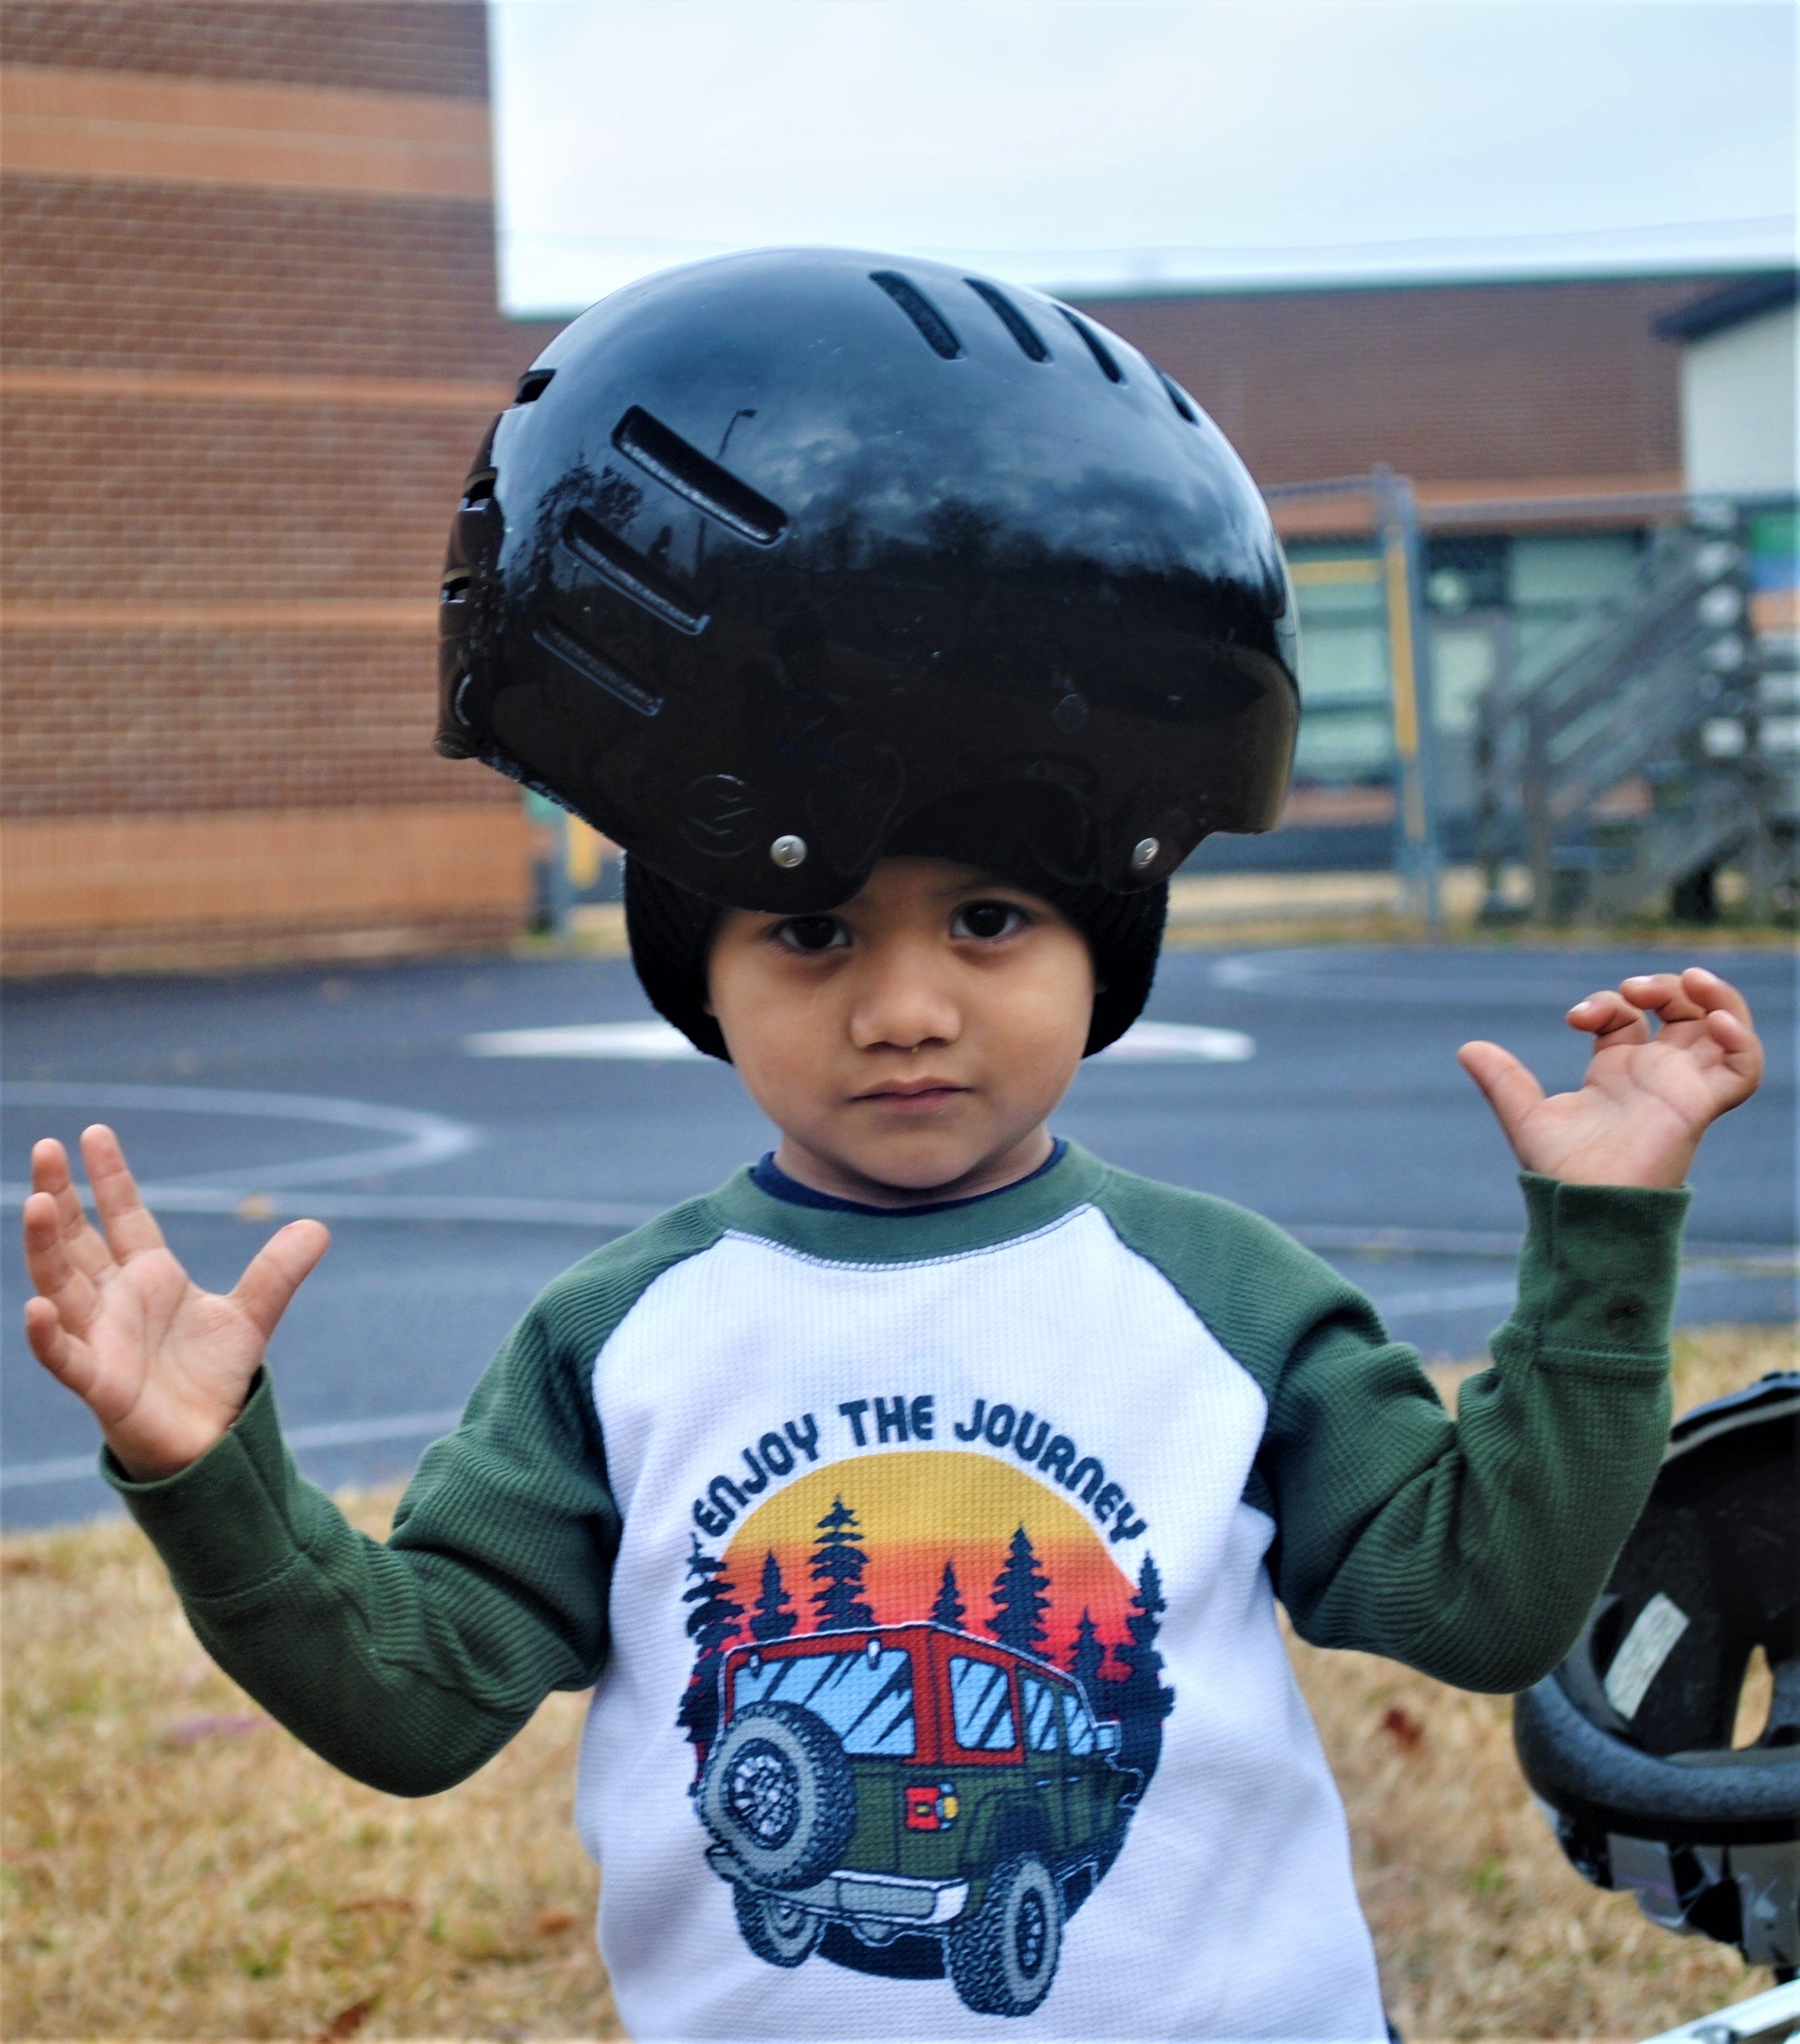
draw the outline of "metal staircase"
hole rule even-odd
[[[1487,872],[1489,916],[1507,916],[1501,873],[1521,858],[1531,877],[1531,920],[1600,922],[1710,900],[1710,874],[1726,857],[1747,851],[1753,891],[1767,886],[1769,790],[1756,725],[1757,658],[1748,624],[1743,548],[1729,511],[1656,532],[1630,582],[1581,620],[1573,643],[1534,673],[1515,673],[1487,694],[1475,736],[1478,855]]]

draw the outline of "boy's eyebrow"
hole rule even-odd
[[[945,883],[932,889],[934,898],[947,899],[960,895],[984,891],[998,888],[1037,898],[1031,888],[997,874],[978,872],[973,878]]]

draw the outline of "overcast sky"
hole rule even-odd
[[[502,288],[515,313],[569,313],[644,272],[741,246],[819,242],[936,256],[1056,290],[1221,285],[1249,279],[1653,270],[1791,259],[1794,237],[1797,16],[1784,0],[490,0],[500,165]]]

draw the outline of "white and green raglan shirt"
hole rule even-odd
[[[156,1484],[113,1480],[166,1559],[198,1636],[225,1669],[306,1742],[351,1775],[401,1795],[444,1788],[493,1755],[552,1689],[594,1689],[576,1786],[576,1822],[603,1872],[599,1936],[624,2022],[637,2039],[1384,2039],[1375,1960],[1354,1892],[1344,1812],[1277,1631],[1278,1600],[1307,1640],[1383,1654],[1466,1688],[1513,1691],[1542,1676],[1569,1647],[1648,1490],[1667,1431],[1667,1335],[1685,1193],[1571,1186],[1528,1174],[1518,1305],[1449,1417],[1410,1349],[1389,1341],[1366,1299],[1272,1224],[1218,1199],[1143,1181],[1070,1147],[1029,1180],[935,1212],[834,1211],[775,1195],[750,1171],[591,1254],[548,1288],[500,1351],[455,1432],[426,1452],[385,1545],[357,1534],[287,1456],[265,1377],[229,1434],[191,1468]]]

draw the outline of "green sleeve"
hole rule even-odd
[[[108,1456],[102,1466],[163,1559],[198,1638],[219,1665],[302,1742],[344,1773],[390,1793],[421,1796],[447,1788],[478,1768],[515,1734],[550,1690],[588,1686],[605,1664],[608,1587],[620,1531],[590,1385],[598,1350],[654,1276],[717,1237],[697,1202],[590,1257],[551,1286],[510,1335],[476,1388],[456,1430],[429,1449],[405,1494],[385,1544],[354,1530],[329,1496],[301,1477],[281,1436],[271,1382],[260,1374],[231,1431],[189,1468],[159,1482],[133,1483]]]
[[[1410,1347],[1390,1341],[1367,1299],[1272,1225],[1227,1204],[1123,1181],[1103,1202],[1122,1239],[1157,1264],[1264,1392],[1266,1432],[1246,1498],[1276,1521],[1270,1563],[1276,1590],[1302,1636],[1314,1644],[1379,1652],[1463,1689],[1506,1692],[1525,1689],[1557,1664],[1571,1646],[1648,1495],[1667,1442],[1670,1412],[1668,1332],[1687,1191],[1575,1185],[1522,1173],[1528,1223],[1513,1313],[1492,1339],[1490,1366],[1463,1384],[1452,1420]]]

